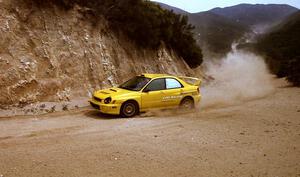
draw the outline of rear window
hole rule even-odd
[[[175,79],[169,78],[167,78],[166,81],[166,88],[169,89],[181,88],[182,86],[180,82]]]

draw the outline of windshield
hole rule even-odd
[[[139,91],[152,79],[141,76],[137,76],[133,78],[120,85],[119,88],[135,91]]]

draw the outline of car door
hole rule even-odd
[[[163,106],[163,101],[162,103],[163,98],[163,94],[162,91],[166,89],[166,85],[165,80],[164,78],[158,78],[160,79],[155,79],[153,80],[144,88],[141,96],[142,100],[142,107],[143,109],[147,109],[158,108]]]
[[[177,106],[179,105],[181,100],[182,100],[182,92],[183,86],[177,79],[171,78],[166,78],[166,89],[162,91],[164,96],[163,97],[163,106],[166,107],[172,107]]]

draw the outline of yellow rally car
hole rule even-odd
[[[101,112],[107,114],[120,115],[126,117],[132,117],[140,112],[144,112],[151,109],[163,109],[170,108],[174,107],[193,108],[195,104],[200,102],[201,97],[199,89],[201,81],[200,79],[189,77],[177,77],[169,75],[161,74],[143,74],[133,78],[122,84],[119,87],[95,91],[92,98],[89,101],[92,106],[97,109]]]

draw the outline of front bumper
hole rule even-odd
[[[115,115],[119,115],[120,114],[120,110],[121,106],[120,104],[104,104],[96,100],[92,99],[89,100],[89,101],[92,107],[93,107],[98,110],[102,113]]]

